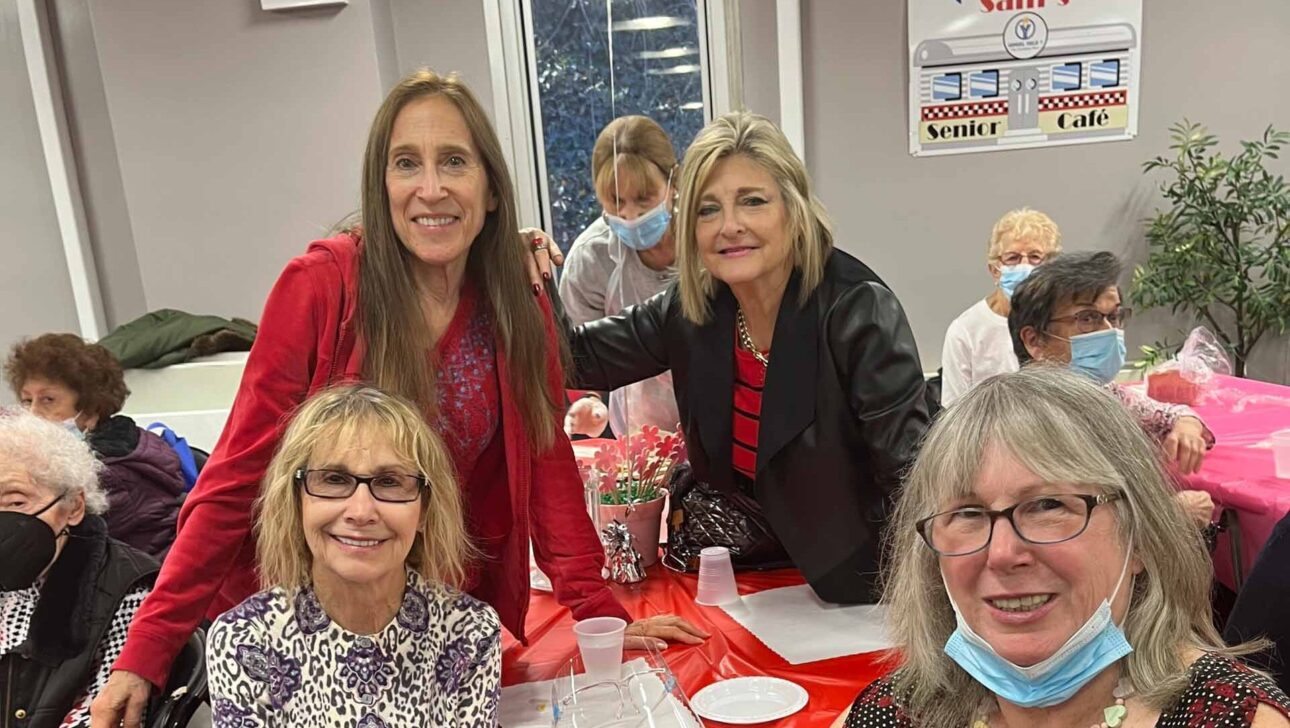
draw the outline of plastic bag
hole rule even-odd
[[[1176,357],[1157,366],[1147,373],[1147,395],[1156,401],[1190,405],[1199,402],[1210,386],[1215,374],[1230,375],[1233,371],[1230,359],[1218,338],[1204,326],[1198,326],[1190,333]]]

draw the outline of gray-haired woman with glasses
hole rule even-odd
[[[1117,400],[1084,377],[1045,366],[990,379],[972,390],[934,424],[911,472],[891,523],[884,596],[900,661],[898,669],[866,688],[834,727],[862,728],[1044,728],[1218,726],[1290,727],[1290,701],[1267,676],[1248,669],[1232,657],[1243,649],[1225,647],[1212,622],[1208,599],[1213,570],[1199,538],[1176,503],[1155,448]]]
[[[492,608],[446,585],[460,582],[470,552],[457,485],[447,451],[412,404],[366,385],[324,390],[306,402],[294,417],[267,472],[257,520],[260,579],[267,588],[220,617],[212,627],[208,649],[213,720],[216,727],[349,725],[366,728],[389,726],[496,726],[500,678],[500,624]]]
[[[1186,406],[1158,402],[1113,382],[1125,362],[1124,329],[1132,311],[1122,306],[1118,282],[1123,266],[1114,254],[1102,251],[1068,253],[1055,257],[1021,284],[1013,297],[1008,321],[1015,352],[1023,367],[1034,360],[1066,366],[1107,387],[1137,419],[1140,425],[1184,475],[1199,471],[1207,451],[1216,439],[1196,413]],[[1195,522],[1204,527],[1210,522],[1214,507],[1208,493],[1188,489],[1178,495]]]

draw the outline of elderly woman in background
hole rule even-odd
[[[600,133],[593,148],[591,169],[594,190],[604,212],[577,237],[570,249],[559,283],[560,299],[572,323],[577,325],[621,312],[626,306],[637,304],[663,291],[676,277],[676,245],[671,222],[676,193],[677,158],[670,138],[658,123],[644,116],[625,116],[612,120]],[[620,436],[628,435],[629,426],[655,425],[666,431],[674,430],[679,420],[669,371],[656,377],[618,389],[610,394],[609,423]],[[584,425],[595,409],[593,401],[575,403],[568,414],[575,430],[587,434],[600,434],[598,429]]]
[[[48,334],[15,345],[5,365],[5,377],[21,405],[40,417],[60,424],[84,439],[106,467],[101,471],[102,486],[110,506],[105,515],[109,535],[161,560],[173,542],[181,495],[185,488],[179,457],[162,438],[139,427],[131,418],[118,414],[129,395],[120,364],[106,348],[86,342],[75,334]]]
[[[1070,253],[1056,257],[1017,288],[1008,320],[1015,353],[1023,365],[1036,361],[1068,366],[1109,389],[1137,419],[1150,438],[1161,445],[1168,459],[1185,475],[1199,471],[1206,452],[1216,440],[1196,413],[1186,406],[1158,402],[1113,382],[1125,362],[1124,328],[1132,311],[1122,306],[1118,282],[1123,266],[1114,254],[1102,251]],[[1189,489],[1178,494],[1185,507],[1200,525],[1209,524],[1214,506],[1208,493]]]
[[[1155,448],[1116,399],[1084,378],[1048,366],[992,379],[975,388],[936,421],[908,480],[891,525],[889,573],[884,593],[901,662],[897,671],[867,687],[835,726],[860,728],[1145,727],[1290,727],[1290,700],[1267,678],[1236,661],[1213,627],[1209,602],[1212,568],[1198,536],[1174,501]]]
[[[109,503],[98,481],[102,466],[84,444],[64,428],[21,411],[0,409],[0,617],[0,711],[5,723],[33,728],[77,727],[90,725],[89,703],[96,691],[106,683],[111,663],[116,659],[130,622],[150,588],[158,567],[151,558],[110,537],[102,516]]]
[[[263,590],[220,617],[212,628],[207,652],[215,727],[348,725],[361,726],[496,726],[501,667],[500,624],[492,608],[448,586],[462,579],[470,549],[451,457],[412,404],[371,387],[350,385],[323,391],[308,400],[294,417],[267,472],[257,520],[258,553]]]
[[[833,602],[872,602],[879,552],[879,534],[903,470],[912,460],[929,420],[923,375],[912,333],[896,296],[869,267],[835,247],[832,226],[803,165],[780,130],[763,117],[739,111],[714,120],[697,135],[684,159],[677,226],[679,281],[662,294],[614,316],[580,326],[570,334],[576,361],[575,386],[609,390],[671,370],[694,481],[673,493],[671,502],[682,511],[681,530],[696,522],[698,511],[729,514],[713,531],[730,534],[741,524],[757,524],[737,543],[728,539],[693,544],[730,546],[737,566],[797,565],[820,598]]]
[[[1044,213],[1027,208],[1007,212],[993,227],[987,249],[987,267],[995,286],[990,295],[974,304],[951,323],[946,333],[942,357],[941,403],[947,407],[977,384],[994,375],[1018,371],[1019,366],[1008,329],[1010,300],[1018,285],[1048,258],[1061,252],[1061,235],[1055,223]]]
[[[340,382],[363,381],[412,401],[447,446],[465,505],[467,532],[482,554],[458,586],[493,607],[508,630],[523,641],[529,600],[530,541],[540,569],[552,578],[556,598],[578,618],[613,616],[631,620],[601,576],[605,554],[586,510],[582,481],[561,423],[565,398],[560,343],[548,298],[526,284],[525,251],[518,247],[515,195],[499,141],[475,95],[456,78],[421,69],[396,84],[375,114],[363,164],[361,231],[316,242],[288,264],[270,293],[227,425],[182,512],[178,538],[152,594],[135,621],[111,681],[94,704],[96,728],[114,725],[128,706],[139,705],[161,680],[190,632],[205,616],[212,619],[258,591],[253,505],[288,416],[311,394]],[[628,647],[661,643],[664,638],[698,642],[703,634],[675,616],[657,615],[630,623]]]

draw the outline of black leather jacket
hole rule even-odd
[[[786,550],[822,599],[839,603],[874,602],[882,530],[895,492],[928,426],[931,414],[914,337],[896,297],[872,270],[848,254],[836,250],[829,256],[822,284],[799,306],[800,273],[793,272],[778,314],[762,402],[754,494]],[[618,315],[585,324],[569,333],[575,362],[573,386],[607,391],[672,369],[675,395],[695,477],[721,490],[735,488],[731,462],[736,301],[728,287],[718,282],[710,322],[699,327],[682,316],[677,285]]]

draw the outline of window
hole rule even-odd
[[[941,75],[934,77],[932,82],[933,100],[940,101],[952,101],[959,100],[961,96],[962,73],[951,73]]]
[[[969,82],[971,98],[991,98],[999,95],[999,71],[995,70],[971,73]]]
[[[704,64],[699,35],[701,31],[699,0],[525,0],[532,40],[535,87],[533,105],[540,124],[539,172],[544,169],[544,199],[549,211],[550,231],[562,250],[567,251],[581,231],[602,212],[592,187],[590,160],[596,136],[614,117],[638,113],[656,120],[670,135],[679,160],[705,121]]]
[[[1056,91],[1066,91],[1077,90],[1081,88],[1081,77],[1082,65],[1077,62],[1053,66],[1051,70],[1051,90]]]
[[[1120,62],[1117,58],[1090,64],[1090,76],[1089,83],[1091,87],[1105,88],[1119,86]]]

